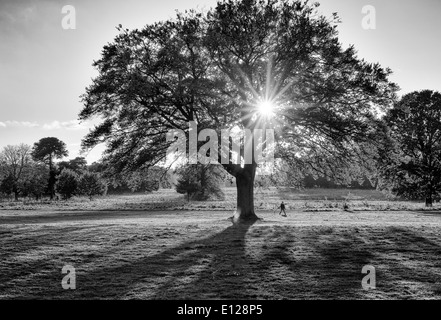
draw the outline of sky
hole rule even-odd
[[[217,0],[20,0],[0,0],[0,149],[7,145],[25,143],[31,145],[44,137],[54,136],[65,142],[69,151],[69,159],[84,155],[89,163],[99,159],[105,146],[99,146],[87,153],[79,154],[81,140],[96,122],[78,123],[78,114],[83,107],[80,98],[97,74],[92,65],[93,61],[99,59],[103,46],[112,41],[118,32],[115,27],[121,24],[127,29],[140,28],[147,24],[174,17],[177,10],[213,7]],[[354,45],[359,57],[371,62],[379,62],[382,66],[391,68],[394,73],[390,79],[401,87],[400,95],[417,90],[428,89],[441,91],[441,36],[441,0],[317,0],[321,5],[318,10],[327,17],[336,11],[342,20],[338,27],[340,40],[344,46]],[[75,29],[64,29],[62,24],[73,11],[61,11],[66,4],[75,8]],[[375,29],[367,29],[364,23],[373,13],[375,8]]]

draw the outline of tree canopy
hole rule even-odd
[[[37,161],[41,161],[46,163],[50,166],[54,165],[53,164],[53,160],[62,158],[63,157],[68,156],[68,152],[66,146],[64,142],[55,137],[47,137],[41,139],[35,143],[32,152],[32,157]]]
[[[58,170],[60,174],[63,169],[69,169],[77,173],[77,174],[81,174],[83,171],[87,170],[87,162],[85,158],[83,157],[76,157],[76,158],[66,161],[61,161],[57,163]]]

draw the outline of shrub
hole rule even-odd
[[[63,169],[59,176],[58,175],[58,180],[56,184],[56,191],[66,200],[70,198],[77,193],[78,189],[79,182],[79,178],[77,174],[73,170],[67,169]]]
[[[211,165],[197,164],[195,165],[185,165],[177,170],[179,177],[176,187],[177,193],[186,194],[189,200],[191,198],[195,200],[202,201],[213,199],[224,200],[224,194],[221,186],[225,177],[225,172],[220,165]]]
[[[80,177],[79,184],[79,188],[80,194],[85,195],[87,195],[92,201],[93,196],[98,195],[102,195],[106,193],[107,191],[107,185],[101,178],[99,174],[90,172],[86,172]]]
[[[0,192],[1,192],[9,196],[10,195],[14,192],[14,178],[12,175],[8,175],[1,180],[0,185]]]
[[[181,177],[178,179],[176,187],[176,191],[181,194],[187,194],[188,201],[199,189],[199,185],[196,180],[191,178],[187,175],[188,176]]]
[[[44,193],[48,186],[48,179],[47,181],[48,170],[45,166],[41,165],[35,165],[31,170],[23,175],[19,182],[19,188],[23,196],[34,196],[36,200],[40,199]]]

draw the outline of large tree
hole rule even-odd
[[[151,166],[164,159],[171,142],[166,142],[166,132],[177,129],[184,130],[188,138],[190,121],[197,122],[199,132],[206,128],[215,129],[219,136],[222,129],[275,129],[276,157],[282,158],[293,167],[306,167],[332,171],[336,162],[345,162],[358,151],[357,143],[368,139],[375,120],[375,107],[388,106],[394,98],[397,87],[388,80],[391,71],[359,59],[353,47],[343,48],[338,39],[337,15],[327,18],[316,12],[318,4],[310,5],[303,1],[248,0],[236,1],[219,1],[216,7],[203,13],[192,10],[178,15],[175,19],[147,25],[141,30],[130,30],[119,27],[120,34],[104,48],[100,60],[93,62],[99,73],[83,96],[84,107],[80,114],[80,120],[100,116],[105,120],[83,139],[84,149],[102,142],[108,143],[105,158],[115,171],[128,171],[141,166]],[[258,162],[253,151],[251,163],[240,164],[230,161],[222,166],[237,180],[237,211],[233,221],[255,220],[253,189]]]
[[[425,199],[426,206],[431,207],[434,197],[439,195],[441,188],[441,93],[428,90],[424,90],[407,94],[398,101],[385,117],[385,123],[387,127],[385,143],[380,151],[379,162],[379,171],[393,191],[399,195],[409,199]]]
[[[54,197],[55,193],[56,173],[54,165],[54,160],[62,158],[69,155],[66,146],[64,142],[55,137],[47,137],[41,139],[34,144],[32,151],[32,156],[35,161],[41,161],[49,166],[49,179],[48,184],[50,195],[51,201]]]

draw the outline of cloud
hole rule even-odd
[[[37,127],[39,126],[36,122],[22,121],[8,120],[6,121],[0,121],[0,127],[23,127],[28,128]]]
[[[43,129],[48,130],[58,130],[62,129],[71,130],[83,130],[88,128],[88,127],[85,123],[81,123],[77,120],[73,120],[61,122],[56,120],[50,123],[47,123],[43,125]]]
[[[25,121],[8,120],[6,121],[0,121],[0,128],[41,128],[45,130],[85,130],[89,128],[89,125],[85,122],[80,123],[78,120],[62,121],[57,120],[41,125],[35,122]]]

